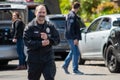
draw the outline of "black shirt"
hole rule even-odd
[[[44,62],[48,61],[52,59],[54,59],[54,54],[52,49],[52,45],[57,45],[60,41],[59,33],[58,32],[55,28],[54,25],[50,24],[50,23],[45,21],[45,23],[41,25],[37,24],[36,21],[36,17],[35,19],[31,21],[25,29],[24,34],[24,38],[25,46],[26,44],[28,51],[27,49],[28,57],[28,61],[31,62],[36,62],[36,63],[40,62]],[[46,46],[42,46],[42,40],[40,34],[42,32],[43,32],[47,33],[49,41],[50,41],[50,44]]]

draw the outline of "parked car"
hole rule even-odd
[[[60,37],[60,41],[59,45],[55,46],[53,46],[54,52],[55,50],[55,55],[59,55],[63,58],[65,58],[69,51],[69,46],[67,41],[65,37],[65,32],[66,20],[65,16],[61,14],[55,14],[51,15],[47,15],[46,17],[46,20],[50,22],[54,25],[56,26],[54,27],[58,30]]]
[[[82,34],[82,40],[79,41],[79,49],[81,53],[81,55],[80,59],[79,64],[84,64],[86,60],[104,60],[107,67],[108,67],[109,71],[114,73],[115,72],[120,72],[120,14],[114,14],[110,15],[107,15],[101,16],[97,18],[91,23],[89,27],[83,30],[81,36]]]
[[[18,11],[21,15],[22,19],[26,24],[27,20],[26,21],[27,17],[27,11],[26,13],[27,9],[27,6],[25,5],[13,3],[0,2],[0,65],[4,65],[9,64],[7,63],[11,60],[17,59],[18,57],[17,52],[16,54],[16,49],[15,45],[12,41],[12,35],[11,31],[12,25],[12,12],[14,11]]]

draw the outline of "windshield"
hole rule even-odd
[[[5,45],[14,44],[12,41],[13,36],[12,33],[12,12],[14,11],[18,11],[20,13],[21,17],[21,18],[24,22],[25,24],[27,22],[25,12],[26,14],[25,10],[19,9],[0,9],[0,45]]]
[[[26,19],[24,12],[25,14],[25,11],[20,9],[21,10],[15,9],[0,9],[0,22],[5,22],[10,21],[11,23],[12,19],[12,12],[17,11],[19,12],[23,21],[26,22],[26,21],[25,17]]]
[[[28,11],[28,22],[30,22],[34,17],[35,19],[34,11],[36,10],[33,8],[29,8]]]
[[[12,15],[10,10],[0,10],[0,21],[3,20],[11,20],[12,19]]]
[[[120,27],[120,19],[117,20],[113,22],[113,26]]]
[[[64,29],[66,25],[66,23],[65,18],[53,18],[49,20],[55,25],[55,27],[59,28],[63,28]]]

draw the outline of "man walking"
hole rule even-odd
[[[62,67],[67,75],[68,73],[69,75],[68,67],[71,60],[73,60],[73,73],[78,74],[84,74],[78,70],[78,62],[80,54],[79,50],[78,49],[78,41],[81,40],[81,36],[80,29],[81,26],[79,24],[79,19],[81,19],[77,16],[76,12],[77,13],[80,7],[80,3],[78,2],[74,2],[72,6],[72,8],[68,15],[67,16],[67,20],[66,33],[66,37],[68,41],[70,48],[71,49],[67,57],[66,58]]]

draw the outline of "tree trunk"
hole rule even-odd
[[[6,1],[4,0],[0,0],[1,1]]]
[[[48,14],[60,14],[61,12],[59,4],[59,0],[44,0],[44,3],[47,7],[49,11]]]
[[[112,0],[110,1],[117,3],[120,7],[120,0]]]

